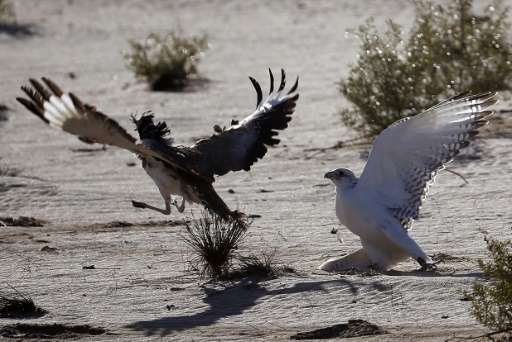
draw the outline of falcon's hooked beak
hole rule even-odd
[[[326,173],[325,172],[324,178],[332,180],[335,178],[335,173],[336,175],[335,171],[330,171]]]

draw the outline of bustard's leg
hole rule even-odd
[[[177,202],[175,199],[172,203],[177,209],[179,213],[182,213],[185,209],[185,199],[186,198],[182,197],[182,202],[180,206],[178,206]]]
[[[165,215],[170,215],[171,213],[171,204],[170,199],[165,199],[165,209],[161,209],[150,205],[143,202],[132,201],[132,205],[137,208],[146,209],[150,209],[161,213]]]

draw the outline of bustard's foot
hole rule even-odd
[[[422,258],[420,257],[416,259],[418,260],[417,261],[420,265],[421,266],[420,271],[435,271],[437,268],[436,264],[432,262],[428,263]]]
[[[148,207],[147,206],[145,203],[141,202],[133,201],[132,199],[132,203],[133,207],[144,209]]]

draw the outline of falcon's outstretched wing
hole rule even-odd
[[[46,87],[34,79],[30,79],[31,87],[22,86],[21,88],[28,97],[28,99],[20,97],[16,99],[31,112],[51,126],[61,129],[66,132],[77,136],[81,140],[88,143],[96,143],[112,145],[125,149],[142,156],[149,156],[157,158],[174,167],[195,175],[200,176],[193,170],[189,168],[186,156],[179,152],[179,150],[171,147],[163,146],[149,137],[148,139],[141,139],[142,143],[136,143],[136,139],[132,136],[114,120],[99,111],[93,106],[84,103],[72,93],[65,93],[51,80],[43,77],[42,80]]]
[[[474,136],[478,134],[478,128],[486,124],[488,118],[493,112],[485,109],[497,102],[494,92],[467,96],[463,95],[454,97],[435,106],[415,116],[397,121],[380,133],[373,145],[369,159],[359,180],[357,186],[360,190],[375,194],[375,199],[382,201],[383,205],[387,206],[397,220],[407,229],[411,224],[413,219],[417,219],[422,201],[427,195],[429,185],[438,171],[464,148]]]
[[[269,68],[270,80],[270,89],[269,94],[264,100],[260,85],[254,78],[249,77],[257,93],[257,106],[254,112],[239,123],[235,122],[227,129],[206,139],[201,140],[191,147],[195,168],[204,176],[224,175],[230,171],[249,170],[252,164],[263,157],[267,151],[267,146],[272,146],[278,144],[280,140],[275,138],[278,134],[278,130],[283,130],[287,127],[293,113],[299,95],[296,91],[298,86],[298,78],[290,89],[285,93],[285,72],[281,69],[281,81],[278,88],[274,93],[274,77]]]

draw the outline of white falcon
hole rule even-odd
[[[324,175],[336,185],[336,214],[341,223],[353,233],[360,237],[362,248],[344,257],[329,259],[320,266],[322,270],[334,272],[352,268],[363,269],[372,266],[383,270],[387,270],[410,257],[417,261],[423,270],[433,267],[433,262],[416,242],[407,234],[413,221],[418,218],[420,207],[436,174],[463,149],[478,132],[478,128],[486,124],[489,116],[494,113],[487,108],[497,103],[496,94],[491,92],[474,95],[462,94],[444,101],[417,115],[399,120],[381,132],[375,140],[367,163],[360,177],[356,177],[352,171],[341,168],[329,172]]]

